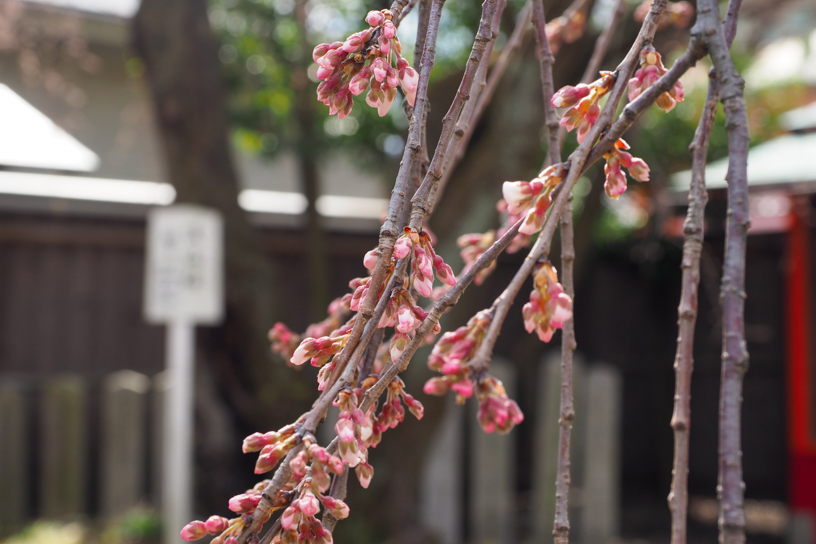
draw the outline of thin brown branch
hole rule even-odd
[[[615,9],[601,34],[597,40],[590,60],[581,79],[582,82],[587,83],[595,79],[599,71],[601,65],[609,49],[615,29],[616,29],[625,12],[625,0],[618,0]]]
[[[422,183],[412,199],[412,208],[411,227],[419,231],[427,213],[432,210],[436,192],[435,188],[445,169],[445,160],[449,145],[454,135],[455,125],[470,95],[479,66],[482,61],[489,42],[494,39],[492,26],[494,16],[500,4],[497,0],[485,0],[482,5],[482,13],[480,22],[459,88],[442,123],[442,130],[432,159],[427,173]]]
[[[741,429],[742,379],[748,368],[748,355],[744,332],[745,266],[747,238],[747,231],[750,224],[748,205],[747,156],[750,137],[748,127],[745,101],[743,94],[744,83],[734,65],[719,19],[717,0],[698,0],[698,32],[708,34],[709,53],[721,88],[720,98],[726,117],[726,127],[728,138],[729,163],[726,178],[728,182],[728,209],[726,231],[726,242],[721,289],[723,318],[722,375],[721,379],[719,449],[720,543],[725,544],[742,544],[745,540],[744,486],[742,474]]]
[[[558,141],[559,120],[557,112],[551,102],[552,97],[555,91],[554,86],[552,70],[555,59],[551,51],[546,31],[546,24],[543,0],[532,0],[532,21],[538,47],[538,55],[540,66],[540,75],[542,87],[542,94],[548,144],[548,151],[550,164],[556,164],[561,162],[560,153],[560,147]]]
[[[342,473],[334,477],[329,491],[329,495],[334,498],[342,500],[346,499],[349,468],[346,466]],[[322,521],[323,528],[332,533],[338,521],[339,520],[329,512],[325,512]]]
[[[575,349],[574,321],[571,317],[563,326],[562,345],[559,434],[554,523],[553,532],[555,544],[568,544],[570,527],[568,511],[568,504],[570,484],[570,448],[572,424],[575,416],[573,399],[572,370],[573,353]],[[543,0],[533,0],[533,13],[532,18],[537,40],[546,124],[548,139],[549,163],[554,165],[561,162],[561,142],[559,136],[559,124],[556,110],[551,101],[554,91],[552,67],[554,62],[547,36]],[[566,294],[574,298],[573,274],[573,264],[575,257],[572,217],[572,206],[569,198],[560,219],[562,270],[562,280]]]
[[[689,447],[691,416],[690,404],[691,382],[693,367],[694,331],[696,323],[701,254],[704,241],[704,220],[706,204],[708,199],[705,183],[705,170],[710,134],[714,124],[720,92],[720,83],[713,68],[709,74],[709,86],[703,111],[690,148],[692,155],[692,174],[687,215],[684,225],[682,292],[678,312],[678,335],[675,362],[676,383],[674,409],[671,422],[675,440],[671,490],[668,499],[672,520],[672,544],[687,544],[687,526]],[[735,33],[740,0],[731,0],[723,26],[727,45],[732,44]]]
[[[493,69],[488,77],[489,62],[482,62],[476,72],[473,95],[464,108],[457,122],[453,133],[453,137],[448,147],[445,167],[442,175],[437,184],[433,194],[434,202],[438,202],[458,164],[463,158],[473,132],[487,106],[492,98],[497,86],[507,67],[511,58],[520,45],[525,31],[530,19],[530,3],[528,2],[523,9],[519,20]],[[505,2],[503,1],[494,17],[493,32],[493,38],[489,43],[485,51],[485,59],[489,61],[499,33],[501,17]]]

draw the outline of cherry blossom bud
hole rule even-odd
[[[385,18],[384,14],[380,11],[370,11],[367,15],[365,21],[372,27],[377,27],[381,25],[385,22]]]
[[[405,93],[408,102],[410,106],[414,106],[416,94],[418,86],[419,75],[413,67],[406,67],[404,71],[400,71],[400,85]]]
[[[290,363],[298,366],[303,364],[311,358],[314,350],[314,338],[307,338],[300,344],[291,358]]]
[[[316,46],[313,51],[313,60],[316,62],[328,52],[331,48],[330,44],[323,43]]]
[[[186,541],[191,541],[200,539],[207,535],[207,530],[204,522],[196,520],[191,522],[184,526],[180,533],[181,538]]]
[[[358,464],[355,471],[361,486],[364,488],[368,488],[371,480],[373,477],[373,467],[366,462]]]
[[[463,397],[468,398],[473,395],[474,389],[473,382],[469,379],[465,379],[451,384],[450,388],[459,395]]]
[[[551,102],[557,108],[574,106],[577,103],[582,99],[590,94],[591,89],[589,85],[585,84],[580,84],[574,87],[572,86],[565,86],[553,95]]]
[[[343,442],[348,443],[356,441],[353,422],[348,417],[339,419],[335,426],[335,430],[339,439]]]
[[[254,433],[244,439],[242,447],[243,453],[247,453],[259,451],[266,446],[277,441],[277,433],[272,432],[268,433]]]
[[[363,263],[366,268],[370,271],[374,269],[379,258],[378,248],[375,248],[365,254]]]
[[[211,534],[218,534],[226,530],[229,526],[229,519],[219,516],[215,515],[207,519],[205,523],[205,527],[207,532]]]
[[[410,337],[405,333],[397,332],[392,339],[389,347],[391,360],[395,362],[399,359],[402,354],[407,347],[410,341]]]
[[[229,500],[228,508],[232,511],[239,514],[250,513],[255,510],[261,499],[261,495],[240,494],[233,497]]]
[[[295,504],[285,509],[281,517],[281,525],[283,529],[288,531],[296,527],[298,518],[300,517]]]
[[[362,94],[368,88],[371,75],[367,68],[365,68],[353,76],[349,84],[349,91],[355,96]]]
[[[328,496],[324,496],[322,499],[323,506],[338,520],[347,518],[349,514],[349,508],[344,501]]]
[[[306,491],[296,502],[299,510],[306,516],[315,516],[319,511],[319,503],[314,494],[310,491]]]
[[[650,170],[648,165],[642,159],[633,157],[631,154],[624,152],[620,152],[620,161],[622,165],[628,169],[630,175],[637,180],[643,182],[649,181],[649,174]]]
[[[412,248],[412,242],[409,236],[403,234],[397,241],[394,246],[393,250],[393,254],[396,259],[401,259],[407,256]]]
[[[385,38],[390,40],[396,36],[396,28],[393,22],[389,21],[384,21],[382,28],[382,34]]]

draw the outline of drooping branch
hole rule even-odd
[[[568,168],[566,177],[553,192],[554,199],[549,209],[547,218],[537,240],[512,280],[493,304],[492,309],[493,318],[486,334],[471,364],[474,373],[478,374],[487,370],[495,343],[507,314],[518,292],[537,261],[549,255],[553,235],[564,209],[568,203],[570,192],[582,174],[591,164],[588,158],[606,139],[606,138],[594,149],[590,148],[604,129],[608,127],[620,101],[626,91],[627,83],[637,64],[640,50],[644,44],[652,40],[657,29],[660,17],[667,4],[667,0],[655,0],[631,49],[616,70],[616,79],[607,101],[587,137],[570,156],[566,164]],[[643,104],[643,111],[662,93],[650,93],[651,100]],[[614,140],[606,149],[605,153],[613,145]]]
[[[671,423],[675,440],[671,490],[668,499],[672,520],[672,544],[687,544],[687,526],[689,447],[691,416],[690,404],[691,382],[693,367],[694,332],[696,323],[701,254],[704,241],[704,220],[706,204],[708,199],[705,183],[705,170],[710,134],[714,124],[720,92],[720,82],[713,68],[709,74],[709,86],[703,111],[690,147],[692,154],[692,174],[687,215],[684,225],[684,240],[682,264],[682,290],[678,313],[678,334],[675,367],[676,379],[674,408]],[[729,48],[734,38],[741,0],[732,0],[729,4],[723,26]]]

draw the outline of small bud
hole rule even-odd
[[[202,538],[208,533],[204,522],[195,520],[184,526],[180,533],[181,538],[186,541],[194,541]]]
[[[229,526],[229,519],[219,516],[215,515],[207,519],[205,523],[205,527],[208,533],[213,534],[218,534],[226,530]]]

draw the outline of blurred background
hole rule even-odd
[[[270,351],[266,332],[279,320],[297,332],[324,318],[329,301],[347,292],[350,279],[365,275],[361,256],[373,247],[406,138],[407,120],[398,102],[383,119],[359,101],[350,116],[340,121],[315,100],[314,44],[339,40],[360,29],[367,10],[389,7],[352,0],[5,0],[0,3],[0,535],[4,542],[160,542],[164,327],[146,324],[142,313],[146,212],[152,207],[188,201],[219,209],[225,221],[226,318],[222,326],[198,328],[195,391],[195,517],[228,514],[227,499],[254,485],[254,457],[240,454],[241,438],[253,432],[277,429],[302,413],[316,396],[315,368],[292,369]],[[705,95],[708,65],[701,63],[684,77],[687,99],[667,115],[652,107],[626,136],[635,154],[649,162],[653,181],[635,184],[616,202],[602,195],[602,170],[597,166],[576,186],[576,322],[578,354],[571,516],[575,543],[666,542],[670,523],[666,499],[671,481],[673,370],[690,144]],[[816,5],[810,0],[746,0],[733,53],[745,78],[753,147],[749,156],[752,225],[748,245],[746,333],[752,366],[745,379],[743,437],[749,543],[816,543],[816,347],[813,338],[816,168]],[[544,543],[551,539],[557,430],[559,337],[547,346],[524,332],[520,311],[530,287],[524,288],[496,347],[495,371],[525,412],[525,421],[506,437],[482,434],[471,402],[463,407],[419,392],[430,374],[421,351],[404,379],[427,409],[422,422],[407,417],[370,456],[376,474],[368,491],[349,485],[351,516],[337,525],[337,542]],[[431,220],[439,251],[455,270],[462,266],[455,243],[458,235],[496,228],[502,181],[533,178],[545,157],[538,65],[529,31]],[[691,543],[716,539],[717,428],[721,323],[718,299],[723,243],[726,136],[719,116],[710,146],[709,191],[695,347],[689,488]],[[430,92],[429,141],[433,150],[441,119],[458,85],[480,14],[479,3],[447,0]],[[556,87],[577,82],[615,2],[593,0],[584,37],[562,47],[555,67]],[[524,257],[514,253],[500,257],[496,271],[442,320],[443,330],[457,327],[496,298]],[[686,45],[693,18],[666,24],[655,43],[669,65]],[[613,70],[638,30],[631,3],[602,67]],[[524,3],[509,0],[496,50],[504,46]],[[409,60],[417,22],[413,12],[398,30]],[[560,15],[568,1],[546,0],[547,15]]]

